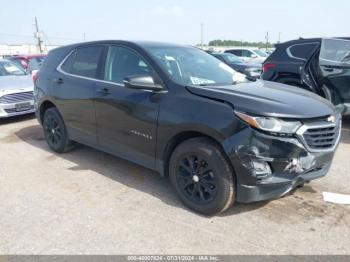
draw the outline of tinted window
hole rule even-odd
[[[64,71],[71,74],[87,77],[93,78],[97,77],[98,66],[103,50],[103,46],[92,46],[90,47],[86,47],[80,48],[73,52],[69,57],[64,63],[61,68]]]
[[[151,75],[152,70],[148,64],[144,61],[142,57],[135,52],[128,48],[119,46],[111,46],[109,49],[106,63],[106,67],[104,79],[107,81],[109,81],[117,83],[122,84],[125,77],[135,75],[142,75],[146,74]]]
[[[252,57],[253,55],[253,53],[251,51],[247,50],[242,50],[242,56],[245,57]]]
[[[290,54],[294,57],[304,59],[308,59],[313,53],[317,45],[317,43],[306,43],[304,44],[299,44],[291,46],[289,49]]]
[[[237,56],[242,56],[242,51],[240,50],[229,50],[225,52],[233,54]]]

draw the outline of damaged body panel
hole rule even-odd
[[[297,186],[304,183],[326,175],[329,170],[334,154],[334,146],[327,150],[316,152],[311,152],[307,150],[301,138],[296,135],[285,137],[276,136],[260,132],[249,127],[247,127],[231,138],[227,139],[224,143],[224,147],[229,155],[236,172],[238,181],[237,190],[237,202],[248,202],[259,201],[279,197],[284,195]],[[334,138],[333,143],[336,148],[340,135],[339,128],[337,128],[334,134]],[[340,117],[337,124],[340,125]]]

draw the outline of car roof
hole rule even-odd
[[[56,48],[58,49],[63,48],[75,48],[81,46],[93,45],[100,44],[123,44],[127,45],[136,46],[143,48],[162,47],[190,47],[195,48],[194,46],[181,44],[177,44],[164,42],[148,41],[138,41],[118,40],[98,40],[100,41],[96,41],[82,42],[73,44],[60,47]]]
[[[316,42],[321,42],[323,38],[324,39],[337,39],[350,40],[350,37],[327,37],[321,38],[321,37],[319,38],[301,38],[277,44],[275,45],[277,46],[281,46],[285,45],[289,46],[290,45],[303,43]]]

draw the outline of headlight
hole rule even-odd
[[[261,70],[257,68],[249,68],[245,69],[245,73],[246,71],[250,76],[254,77],[262,75],[261,74]]]
[[[251,126],[258,129],[270,132],[280,133],[291,134],[296,132],[302,125],[302,123],[298,121],[287,121],[276,118],[271,117],[255,116],[251,116],[241,112],[235,111],[235,114],[242,120],[247,123]]]

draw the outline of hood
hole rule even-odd
[[[197,95],[227,102],[233,106],[235,110],[258,115],[286,118],[296,118],[300,119],[321,117],[333,114],[335,113],[335,108],[330,102],[322,98],[317,95],[299,88],[273,82],[259,80],[255,82],[242,83],[230,86],[200,87],[187,87],[190,92]]]
[[[19,92],[33,91],[34,87],[33,81],[31,75],[26,75],[22,76],[0,76],[0,96],[6,94],[21,91]]]

